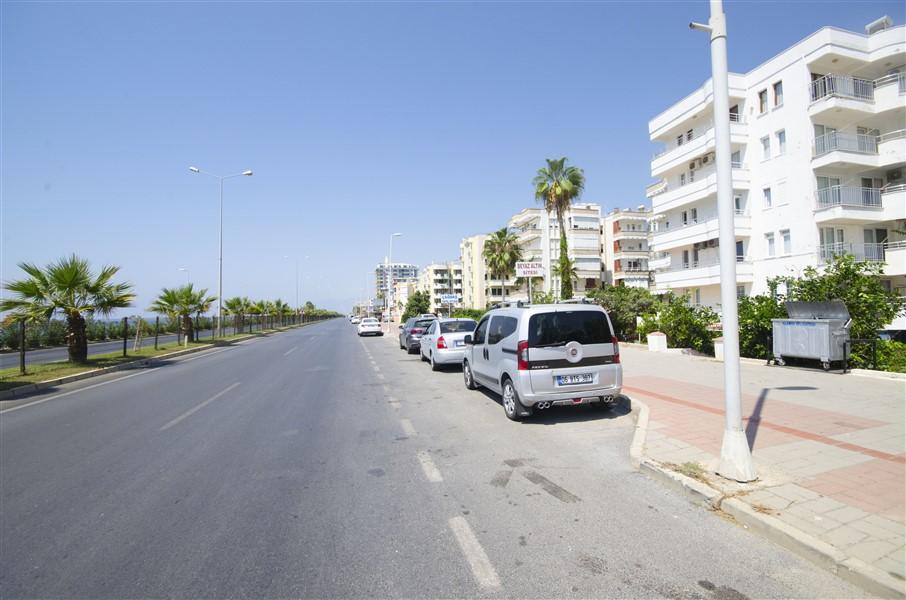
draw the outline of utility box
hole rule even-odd
[[[818,361],[825,370],[830,370],[832,363],[841,361],[845,369],[850,341],[851,318],[845,305],[841,300],[826,302],[785,302],[789,317],[785,319],[772,319],[773,339],[773,352],[775,363],[779,365],[785,364],[785,358],[798,358]]]

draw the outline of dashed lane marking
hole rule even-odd
[[[500,588],[501,582],[487,555],[465,518],[461,516],[457,516],[450,519],[448,523],[471,569],[473,576],[478,584],[484,588]]]
[[[442,482],[443,478],[433,461],[426,451],[417,451],[417,457],[426,476],[429,482],[435,483]]]
[[[412,423],[409,419],[404,418],[400,421],[402,429],[406,435],[410,437],[414,437],[418,435]]]
[[[284,353],[284,356],[287,356],[296,350],[297,350],[298,347],[297,346],[290,349]]]
[[[206,406],[230,391],[240,385],[240,382],[236,382],[220,392],[172,420],[159,429],[160,432],[167,430]]]

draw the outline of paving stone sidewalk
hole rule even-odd
[[[906,413],[906,381],[878,379],[748,363],[742,365],[744,426],[759,474],[759,482],[743,486],[728,483],[712,473],[717,467],[723,429],[722,364],[716,361],[673,354],[651,353],[641,347],[623,347],[624,393],[647,404],[651,412],[644,454],[658,462],[682,467],[683,463],[697,463],[704,467],[709,484],[744,501],[760,513],[768,514],[870,565],[906,586]]]

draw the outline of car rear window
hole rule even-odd
[[[573,341],[583,344],[591,344],[610,343],[612,337],[607,320],[603,312],[595,311],[565,311],[561,312],[542,313],[534,315],[530,318],[528,342],[530,346],[561,345]]]
[[[474,331],[477,324],[475,321],[469,320],[460,321],[442,322],[440,323],[441,333],[470,333]]]
[[[424,320],[420,320],[416,321],[413,327],[418,328],[426,328],[430,326],[434,321],[436,319],[422,319]]]

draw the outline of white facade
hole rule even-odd
[[[867,35],[825,27],[745,74],[730,74],[731,141],[737,256],[737,290],[739,294],[765,294],[768,279],[780,275],[799,275],[806,266],[819,266],[832,255],[847,253],[861,260],[886,262],[884,283],[906,295],[906,238],[906,228],[906,33],[901,25]],[[656,269],[654,291],[688,293],[694,303],[719,307],[718,235],[711,80],[649,122],[649,138],[664,148],[651,161],[651,173],[660,180],[647,188],[653,207],[650,268]]]
[[[603,240],[602,249],[604,276],[604,284],[649,288],[649,222],[652,212],[642,204],[635,209],[615,209],[602,218],[602,230]]]
[[[599,204],[578,203],[572,205],[563,217],[564,225],[567,230],[568,255],[576,270],[576,279],[574,283],[574,296],[584,297],[585,291],[600,287],[602,278],[601,257],[601,218]],[[524,261],[541,261],[546,274],[540,291],[557,294],[560,288],[560,278],[553,273],[552,266],[558,264],[560,236],[559,226],[555,214],[549,214],[542,208],[527,208],[511,218],[507,226],[517,231],[523,250]],[[515,278],[508,282],[516,288],[511,292],[508,284],[507,298],[527,300],[528,292],[526,286],[516,286]]]
[[[418,265],[407,263],[393,263],[388,269],[388,265],[384,263],[380,263],[375,268],[375,291],[377,297],[383,297],[388,293],[389,275],[392,269],[392,280],[395,284],[398,281],[416,281],[418,277]]]
[[[467,308],[485,309],[488,303],[487,290],[487,268],[483,257],[484,243],[488,236],[484,234],[479,234],[462,239],[460,243],[460,262],[462,266],[463,284],[462,290],[463,294],[463,306]]]
[[[463,284],[463,273],[462,264],[455,262],[435,263],[427,265],[420,273],[417,285],[418,290],[430,294],[430,312],[438,314],[449,314],[451,309],[462,308]],[[441,296],[447,294],[458,296],[459,301],[452,304],[442,303]]]

